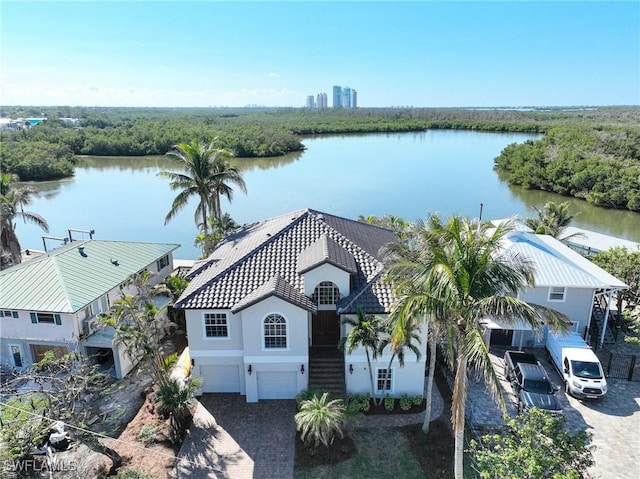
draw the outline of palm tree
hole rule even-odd
[[[565,228],[569,225],[575,216],[569,214],[569,202],[556,203],[552,201],[545,203],[542,209],[534,207],[537,217],[526,218],[524,222],[529,227],[537,234],[546,234],[558,239],[562,239],[560,237]]]
[[[222,220],[222,215],[220,197],[225,196],[231,202],[233,195],[233,189],[230,184],[235,184],[242,191],[246,194],[246,185],[239,171],[231,165],[228,158],[232,155],[224,149],[224,154],[214,156],[212,168],[212,194],[211,198],[212,208],[212,214],[218,221]]]
[[[209,217],[209,225],[211,228],[211,233],[205,235],[204,231],[200,233],[195,237],[194,246],[201,246],[203,250],[203,256],[207,257],[213,250],[226,234],[230,233],[236,230],[240,227],[231,217],[228,213],[225,213],[218,219],[213,216]]]
[[[384,349],[389,346],[392,353],[386,370],[385,385],[390,381],[391,369],[394,360],[397,356],[400,367],[404,367],[405,351],[407,349],[414,353],[418,362],[421,356],[421,352],[417,344],[421,344],[420,329],[420,324],[416,321],[409,321],[405,322],[402,328],[396,328],[394,324],[393,316],[391,316],[389,321],[384,324],[389,336],[380,341],[379,350],[379,354],[382,355]],[[383,403],[384,397],[382,394],[379,401],[379,405]]]
[[[508,221],[491,230],[487,224],[455,216],[445,224],[435,215],[431,215],[421,231],[423,251],[405,248],[406,258],[398,260],[398,265],[390,267],[389,275],[398,279],[405,289],[406,313],[420,318],[431,313],[447,337],[445,348],[450,365],[456,364],[452,402],[452,418],[455,440],[455,456],[454,473],[456,478],[463,478],[464,431],[468,373],[470,369],[482,374],[490,391],[504,411],[505,403],[484,337],[483,320],[489,316],[509,324],[521,321],[529,324],[537,332],[545,321],[554,329],[566,329],[562,315],[549,309],[527,303],[515,297],[515,293],[527,285],[533,285],[533,267],[529,259],[503,251],[502,243],[506,234],[513,229],[513,223]]]
[[[179,190],[165,219],[165,225],[186,205],[190,197],[196,196],[200,199],[195,212],[195,223],[202,226],[204,235],[208,235],[209,216],[221,217],[219,196],[224,195],[231,201],[233,190],[227,183],[236,183],[246,193],[246,187],[237,169],[230,166],[227,160],[230,154],[227,150],[216,148],[214,144],[203,145],[196,139],[189,143],[179,143],[166,155],[178,162],[185,172],[180,173],[165,171],[159,173],[160,176],[170,179],[170,186],[172,190]]]
[[[356,318],[347,317],[343,319],[343,323],[351,327],[347,335],[341,338],[339,348],[345,350],[350,354],[358,347],[362,347],[365,351],[370,378],[371,392],[371,397],[375,399],[375,394],[374,379],[371,364],[371,359],[377,359],[381,335],[383,332],[383,324],[381,318],[371,315],[366,315],[362,307],[358,307]]]
[[[345,406],[343,400],[339,399],[329,400],[329,393],[325,392],[320,398],[316,394],[310,399],[302,401],[300,405],[300,410],[295,416],[296,430],[301,431],[301,439],[304,443],[308,437],[310,443],[312,439],[316,448],[321,443],[325,446],[329,446],[333,441],[336,435],[344,437],[344,427],[347,419]]]
[[[45,218],[35,213],[24,210],[24,206],[29,205],[32,201],[31,197],[34,193],[33,189],[26,187],[17,187],[18,176],[5,173],[0,175],[0,224],[1,228],[0,237],[2,249],[2,253],[9,253],[13,264],[19,264],[21,261],[21,247],[15,231],[16,225],[14,221],[17,217],[22,219],[25,223],[29,222],[38,226],[46,232],[50,230]]]

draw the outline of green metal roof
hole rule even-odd
[[[167,244],[115,241],[91,240],[82,240],[73,242],[30,260],[0,272],[0,309],[40,311],[70,313],[78,311],[125,281],[129,276],[142,270],[157,260],[178,248],[179,244]]]

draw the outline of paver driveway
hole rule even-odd
[[[608,379],[608,394],[599,400],[578,400],[565,394],[560,376],[548,360],[543,349],[533,350],[545,368],[553,384],[561,388],[557,396],[567,420],[567,426],[571,431],[585,430],[593,434],[592,443],[595,447],[593,454],[595,464],[590,471],[597,479],[640,479],[638,468],[640,461],[640,382],[615,379]],[[486,391],[483,381],[470,381],[468,412],[472,419],[477,425],[495,427],[503,423],[499,409]],[[507,411],[509,415],[516,415],[515,399],[510,384],[499,374],[507,402]],[[502,357],[504,349],[493,348],[492,359],[497,370],[501,373],[503,364]]]
[[[288,479],[293,477],[295,442],[295,430],[294,417],[296,410],[295,400],[264,400],[257,403],[245,403],[245,397],[238,394],[205,394],[200,399],[192,427],[180,450],[179,457],[186,461],[178,461],[174,469],[174,477],[179,478],[236,479]]]

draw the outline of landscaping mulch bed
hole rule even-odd
[[[336,437],[334,442],[327,447],[321,444],[316,448],[311,448],[301,440],[299,434],[296,434],[295,449],[295,461],[299,466],[307,468],[323,465],[330,465],[339,463],[349,459],[357,453],[356,445],[346,432],[344,438]]]
[[[371,399],[370,403],[371,405],[369,411],[362,411],[364,415],[388,415],[424,413],[426,406],[426,400],[423,400],[420,405],[412,405],[410,409],[406,410],[400,407],[399,401],[395,401],[394,409],[390,411],[385,408],[384,403],[381,405],[375,405]]]

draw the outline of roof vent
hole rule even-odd
[[[83,257],[87,257],[88,255],[86,254],[84,246],[79,246],[78,248],[79,254]]]
[[[110,260],[113,265],[115,266],[119,266],[119,263],[117,259],[112,259]]]
[[[324,221],[324,219],[325,219],[323,214],[319,214],[317,217],[320,221]]]

